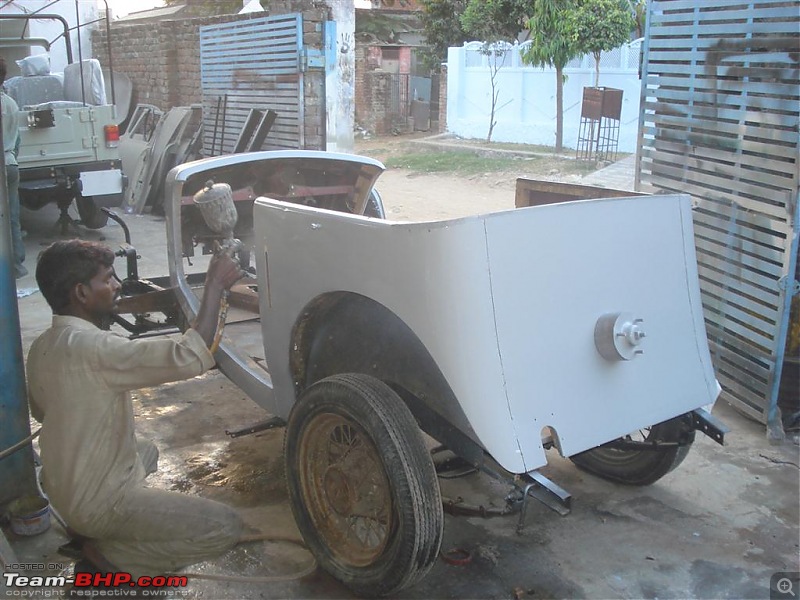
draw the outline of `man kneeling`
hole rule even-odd
[[[43,486],[52,505],[76,534],[87,539],[83,552],[98,570],[127,570],[135,576],[160,574],[217,556],[238,543],[243,522],[232,508],[214,501],[163,490],[144,488],[144,477],[155,470],[158,452],[150,442],[136,441],[132,402],[128,391],[201,375],[215,364],[209,349],[216,335],[220,298],[242,275],[235,260],[223,253],[210,261],[203,298],[197,320],[181,337],[131,340],[105,330],[118,300],[120,287],[113,270],[114,253],[104,245],[78,240],[53,243],[39,257],[36,272],[37,284],[54,313],[52,325],[31,345],[27,363],[29,397],[32,416],[42,423],[40,442]]]

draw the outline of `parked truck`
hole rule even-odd
[[[48,12],[35,11],[27,14],[0,14],[0,49],[26,47],[30,49],[30,55],[18,61],[22,74],[7,80],[5,84],[6,91],[17,103],[21,110],[20,143],[18,157],[20,172],[19,192],[21,205],[32,210],[38,210],[50,203],[56,203],[61,211],[57,224],[64,233],[75,223],[68,211],[74,200],[82,226],[93,229],[101,228],[107,223],[108,217],[100,208],[121,205],[125,180],[122,172],[118,149],[119,129],[114,99],[113,74],[107,95],[105,78],[98,59],[74,57],[69,29],[77,29],[79,37],[88,34],[86,28],[93,23],[79,23],[73,28],[57,10],[60,1],[46,5]],[[31,25],[35,21],[50,21],[62,24],[64,30],[54,39],[30,37]],[[48,53],[63,51],[67,62],[63,74],[50,72]]]

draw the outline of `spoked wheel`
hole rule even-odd
[[[368,596],[392,594],[417,582],[430,570],[439,552],[443,526],[443,513],[439,488],[433,464],[415,420],[399,396],[383,382],[360,373],[331,376],[316,383],[307,390],[294,407],[287,424],[285,450],[287,480],[294,516],[305,541],[323,568],[358,594]]]
[[[609,480],[630,485],[650,485],[679,466],[688,453],[695,438],[695,433],[688,418],[684,415],[625,436],[624,440],[650,442],[658,441],[672,444],[661,448],[638,450],[621,449],[603,446],[572,456],[571,460],[580,467],[594,474]]]

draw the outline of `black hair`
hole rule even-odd
[[[98,273],[101,267],[112,267],[114,260],[114,254],[107,246],[94,242],[73,239],[55,242],[39,254],[36,270],[36,280],[40,290],[54,313],[59,314],[70,305],[70,291],[79,283],[86,284]]]
[[[0,85],[2,85],[5,81],[7,74],[7,67],[5,59],[1,56],[0,57]]]

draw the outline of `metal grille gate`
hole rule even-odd
[[[637,190],[691,193],[694,203],[695,238],[706,326],[718,379],[723,387],[723,398],[767,425],[772,436],[782,436],[776,405],[792,295],[797,292],[798,186],[800,179],[800,72],[797,53],[800,46],[800,1],[716,0],[707,3],[694,0],[650,0],[642,82],[642,114],[639,131]]]
[[[201,27],[200,38],[201,76],[204,132],[203,147],[205,157],[231,152],[251,109],[272,110],[277,111],[277,117],[262,149],[295,149],[304,147],[303,118],[303,77],[300,60],[302,49],[302,14],[287,14]]]

